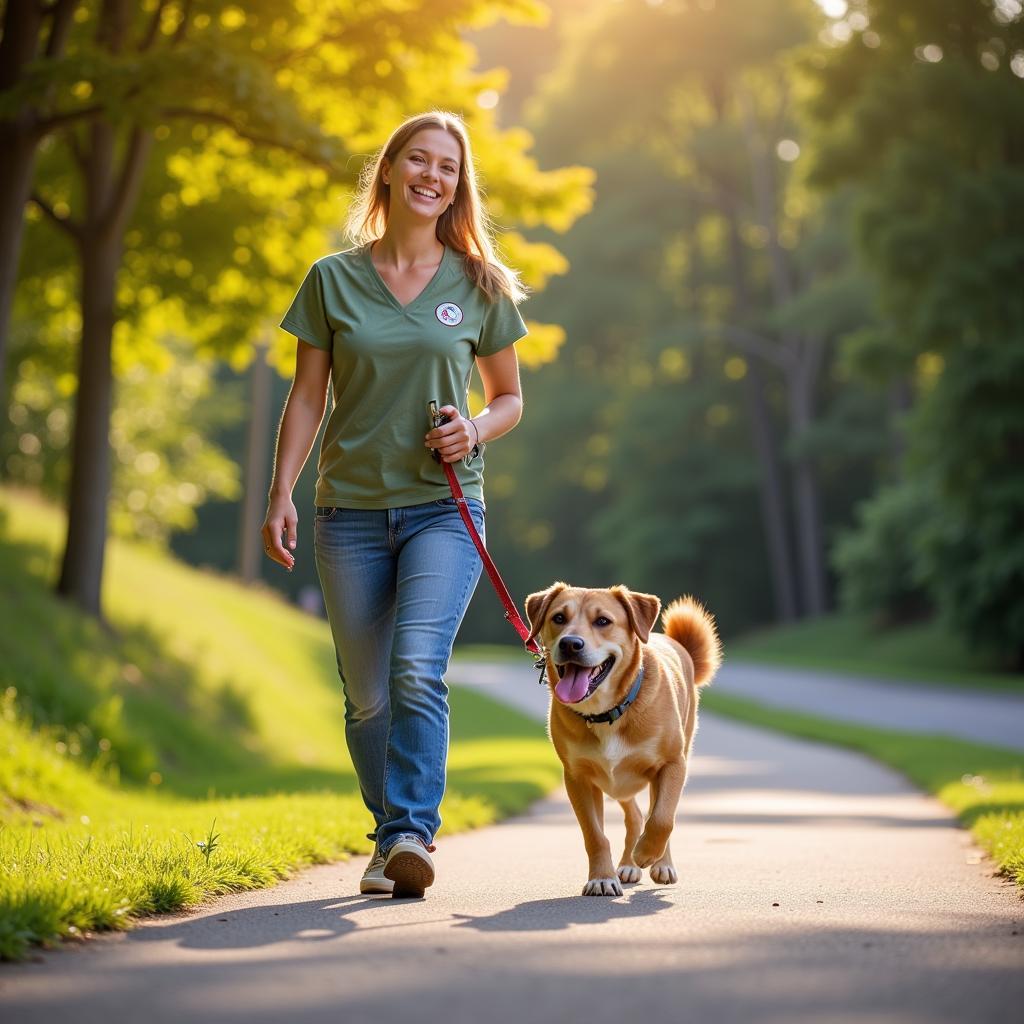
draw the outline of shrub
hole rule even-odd
[[[841,533],[833,550],[832,563],[840,578],[840,602],[847,611],[868,614],[878,626],[896,625],[927,617],[931,610],[931,602],[917,563],[921,526],[933,505],[933,499],[927,486],[916,479],[883,487],[870,499],[860,505],[857,511],[858,526]]]

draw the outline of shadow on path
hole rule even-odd
[[[359,912],[370,914],[418,901],[394,901],[388,896],[349,896],[273,906],[245,908],[181,920],[167,925],[151,924],[128,934],[126,942],[169,942],[186,949],[231,949],[254,948],[295,941],[315,943],[347,936],[354,932],[413,927],[454,921],[456,927],[492,932],[558,931],[577,925],[600,924],[610,920],[647,916],[668,908],[672,905],[665,890],[633,890],[627,886],[623,898],[583,898],[577,895],[524,902],[490,915],[476,916],[443,912],[436,917],[377,923],[353,919]]]
[[[665,889],[632,890],[625,885],[623,897],[614,899],[594,897],[584,898],[576,894],[560,898],[529,901],[487,916],[453,915],[458,927],[469,928],[487,932],[507,932],[552,931],[566,929],[572,925],[600,924],[606,921],[648,916],[673,906]]]

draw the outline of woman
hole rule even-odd
[[[524,295],[514,273],[496,261],[480,203],[466,128],[455,115],[433,112],[403,122],[364,175],[348,226],[357,246],[322,258],[311,267],[281,325],[298,339],[295,377],[283,414],[263,538],[268,556],[290,570],[294,563],[298,517],[290,495],[325,413],[328,382],[333,379],[333,404],[320,451],[314,529],[314,551],[345,696],[346,737],[365,804],[375,820],[375,850],[361,881],[361,892],[420,897],[434,879],[433,840],[439,826],[448,744],[447,688],[443,680],[456,633],[480,575],[480,562],[432,450],[455,468],[479,533],[484,534],[481,446],[513,429],[523,406],[514,343],[527,332],[515,304]],[[487,405],[477,417],[468,417],[467,392],[474,363],[483,385]],[[428,430],[427,403],[436,399],[448,422]]]

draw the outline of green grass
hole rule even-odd
[[[464,644],[456,646],[453,652],[453,660],[493,662],[504,663],[530,664],[527,659],[534,656],[527,653],[522,645],[510,644]]]
[[[856,750],[891,766],[927,792],[932,793],[953,810],[983,848],[993,857],[1001,872],[1024,888],[1024,755],[1018,752],[962,741],[948,737],[899,732],[838,722],[769,707],[746,699],[709,691],[702,694],[702,705],[706,710],[800,737]]]
[[[865,617],[843,614],[833,614],[816,619],[748,634],[726,644],[729,660],[746,661],[832,671],[882,679],[1009,691],[1024,691],[1024,674],[1000,671],[992,661],[969,649],[961,639],[936,621],[886,630],[874,629]]]
[[[344,737],[343,702],[328,625],[288,605],[267,588],[245,588],[232,580],[188,567],[151,548],[113,541],[109,546],[104,588],[105,628],[54,597],[52,592],[63,536],[63,515],[26,493],[0,488],[0,733],[0,958],[21,958],[32,945],[98,929],[127,927],[138,915],[192,906],[216,894],[267,885],[302,866],[368,852],[370,819],[360,800]],[[443,834],[480,826],[521,809],[559,783],[560,765],[540,725],[471,691],[453,688],[448,788],[442,808]],[[216,833],[216,849],[197,845]]]

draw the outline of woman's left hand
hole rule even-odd
[[[432,429],[425,437],[425,447],[438,450],[444,462],[452,463],[463,459],[472,449],[475,443],[474,429],[469,420],[461,415],[457,407],[446,405],[440,408],[439,412],[449,418],[448,422]]]

